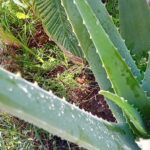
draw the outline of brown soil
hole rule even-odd
[[[97,93],[101,90],[100,89],[96,81],[95,82],[95,78],[91,71],[88,69],[83,69],[83,71],[76,77],[76,81],[82,84],[82,88],[79,88],[72,91],[68,91],[70,92],[69,97],[69,101],[72,103],[74,103],[85,110],[92,113],[92,114],[97,116],[98,117],[102,118],[108,121],[115,122],[115,119],[112,114],[106,102],[105,101],[103,96]]]
[[[44,47],[44,45],[49,43],[50,44],[54,44],[53,40],[48,37],[44,31],[42,25],[39,23],[36,28],[36,30],[35,34],[31,37],[29,41],[28,46],[31,48],[35,47],[38,48]]]
[[[48,77],[52,78],[57,77],[58,74],[62,74],[66,69],[66,67],[64,66],[58,66],[58,67],[54,69],[48,73]]]
[[[7,70],[8,70],[12,72],[18,72],[20,70],[20,66],[17,64],[16,59],[16,54],[18,50],[18,48],[11,45],[12,46],[8,45],[3,49],[0,49],[0,66],[6,69]]]

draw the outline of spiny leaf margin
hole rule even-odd
[[[150,114],[149,116],[150,110],[150,102],[148,98],[146,96],[143,90],[134,76],[128,66],[122,58],[113,44],[106,33],[101,25],[101,22],[98,20],[90,6],[87,0],[81,0],[83,1],[77,0],[73,0],[76,5],[83,19],[83,21],[88,30],[92,40],[97,50],[97,53],[100,57],[102,61],[104,67],[108,75],[113,86],[113,88],[116,94],[127,99],[128,99],[129,103],[134,105],[141,111],[145,118],[144,118],[146,123],[150,118]]]
[[[20,118],[48,131],[49,132],[57,135],[63,138],[75,143],[88,149],[98,150],[100,149],[105,150],[110,148],[117,149],[120,147],[123,149],[139,149],[135,143],[134,144],[134,139],[131,132],[126,124],[111,124],[107,122],[97,118],[69,103],[57,97],[51,93],[49,93],[34,85],[11,73],[0,68],[0,108],[5,111]]]
[[[65,9],[68,19],[70,22],[77,37],[82,50],[84,50],[83,51],[90,66],[100,87],[100,88],[104,90],[108,90],[113,91],[112,88],[111,84],[107,77],[107,75],[104,68],[102,67],[102,63],[99,57],[96,52],[96,49],[85,26],[84,24],[83,26],[83,21],[78,10],[75,5],[74,6],[73,0],[62,0],[61,3],[62,5]],[[118,122],[125,122],[125,120],[120,109],[115,104],[110,101],[108,101],[106,100],[111,110],[117,121]]]

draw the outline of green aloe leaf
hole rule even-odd
[[[81,47],[92,70],[101,89],[105,90],[109,90],[112,91],[112,87],[110,82],[107,78],[107,75],[104,68],[102,67],[102,63],[99,57],[96,52],[96,48],[95,47],[85,26],[84,24],[83,26],[83,21],[76,7],[73,2],[73,0],[62,0],[62,5],[63,5],[68,16],[68,18],[78,39]],[[107,101],[116,119],[120,122],[124,122],[125,121],[121,111],[119,108],[110,101]],[[96,0],[95,1],[96,3]]]
[[[142,86],[145,92],[146,92],[149,97],[150,97],[150,51],[149,53],[149,58],[146,70],[144,76],[143,83],[142,81]]]
[[[95,14],[97,18],[101,23],[102,26],[105,31],[109,36],[110,39],[114,45],[117,49],[120,54],[124,59],[126,63],[127,63],[129,67],[131,67],[132,72],[137,78],[137,79],[141,80],[141,75],[139,70],[135,64],[134,60],[133,59],[130,54],[130,53],[125,44],[125,43],[122,38],[118,30],[114,24],[112,20],[112,18],[108,13],[105,7],[99,0],[95,0],[94,2],[90,0],[87,0],[91,8]]]
[[[119,0],[120,21],[120,27],[121,33],[126,42],[127,45],[129,49],[131,49],[132,54],[135,54],[140,57],[143,52],[146,52],[150,50],[149,34],[150,32],[150,11],[146,2],[146,0]]]
[[[82,57],[83,55],[81,50],[79,46],[76,38],[71,29],[71,27],[69,21],[67,20],[65,12],[63,8],[60,3],[60,0],[34,0],[35,5],[35,9],[38,13],[43,23],[44,28],[46,32],[49,36],[51,38],[59,45],[62,50],[68,50],[72,53],[78,56]]]
[[[143,121],[142,117],[138,111],[132,106],[128,103],[129,102],[122,97],[119,97],[118,95],[111,93],[107,91],[100,91],[100,94],[104,95],[106,97],[111,100],[115,103],[120,107],[127,117],[129,121],[129,125],[130,123],[131,122],[134,127],[133,129],[133,131],[135,127],[137,132],[138,131],[139,136],[148,137],[149,137],[148,132],[147,133],[146,128]]]
[[[101,24],[100,20],[98,20],[95,14],[91,8],[87,0],[81,0],[83,1],[78,0],[74,0],[75,3],[83,19],[83,22],[87,28],[91,38],[97,50],[97,53],[100,57],[102,61],[104,67],[109,77],[114,89],[115,93],[120,96],[126,98],[124,99],[128,99],[129,103],[135,105],[143,114],[146,119],[145,121],[149,120],[150,118],[150,114],[149,116],[150,110],[150,102],[148,98],[146,96],[143,90],[134,76],[128,66],[122,58],[106,33]]]
[[[65,101],[57,97],[51,93],[49,93],[17,76],[2,69],[0,69],[0,108],[5,111],[37,126],[46,130],[51,133],[62,137],[63,138],[75,143],[86,148],[90,150],[100,150],[98,149],[105,150],[113,149],[115,150],[119,149],[132,150],[132,149],[137,150],[140,148],[135,144],[134,139],[132,133],[126,124],[115,124],[109,123],[94,116],[84,111],[73,105],[72,105]]]

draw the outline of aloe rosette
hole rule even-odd
[[[135,141],[141,138],[146,139],[150,139],[150,97],[149,99],[150,91],[149,85],[150,81],[149,75],[150,71],[150,61],[148,61],[147,67],[144,76],[144,78],[133,59],[132,55],[135,55],[139,59],[141,58],[143,53],[147,53],[150,47],[149,42],[149,18],[149,9],[145,0],[126,0],[128,1],[119,0],[120,22],[121,26],[120,29],[122,37],[113,22],[103,3],[98,0],[90,1],[92,0],[34,0],[35,9],[42,21],[45,29],[49,36],[51,36],[62,49],[68,50],[74,54],[81,57],[85,57],[89,64],[95,76],[98,83],[102,90],[100,93],[105,96],[106,100],[118,123],[111,123],[96,117],[61,99],[52,94],[47,92],[24,80],[0,68],[0,105],[2,109],[12,114],[38,126],[50,132],[90,150],[108,149],[140,149],[137,145]],[[143,20],[141,26],[137,23],[141,22],[140,17]],[[134,24],[138,24],[136,28]],[[138,34],[140,38],[138,40]]]

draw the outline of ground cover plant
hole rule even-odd
[[[146,1],[139,1],[131,0],[126,2],[119,0],[120,22],[120,28],[121,36],[110,17],[104,5],[98,0],[93,1],[87,0],[64,0],[60,1],[42,0],[34,0],[34,8],[41,20],[45,30],[49,36],[69,57],[74,58],[67,50],[80,57],[85,57],[89,64],[101,89],[100,93],[104,95],[116,119],[114,123],[111,123],[98,118],[61,99],[57,97],[51,92],[48,93],[37,86],[29,83],[21,78],[2,69],[0,73],[1,81],[0,89],[1,102],[0,104],[2,109],[33,124],[61,137],[75,143],[88,149],[140,149],[134,141],[142,138],[149,139],[149,111],[150,106],[149,97],[149,64],[148,59],[149,43],[148,39],[149,27],[149,9]],[[1,30],[4,35],[2,41],[10,45],[21,47],[25,50],[27,61],[34,57],[40,63],[29,69],[37,71],[36,68],[42,68],[43,73],[49,67],[54,67],[50,65],[55,59],[49,58],[44,59],[39,51],[38,55],[28,47],[28,44],[20,39],[16,39],[12,34],[8,36],[7,31]],[[67,64],[60,65],[60,67],[63,73]],[[47,75],[54,76],[57,68]],[[28,18],[28,15],[22,13],[21,17]],[[78,78],[77,81],[82,83],[84,79]],[[82,61],[77,56],[78,63]],[[64,83],[63,79],[58,77],[62,83]],[[143,24],[138,26],[141,19]],[[114,20],[118,27],[118,21]],[[45,82],[45,75],[44,78],[41,82]],[[139,14],[140,21],[137,19]],[[125,44],[122,38],[125,38]],[[11,39],[8,43],[7,39]],[[44,62],[48,60],[48,64]],[[128,13],[125,13],[127,8]],[[131,32],[135,30],[136,28],[136,32]],[[74,82],[76,87],[78,85]],[[130,48],[130,54],[128,50]]]

